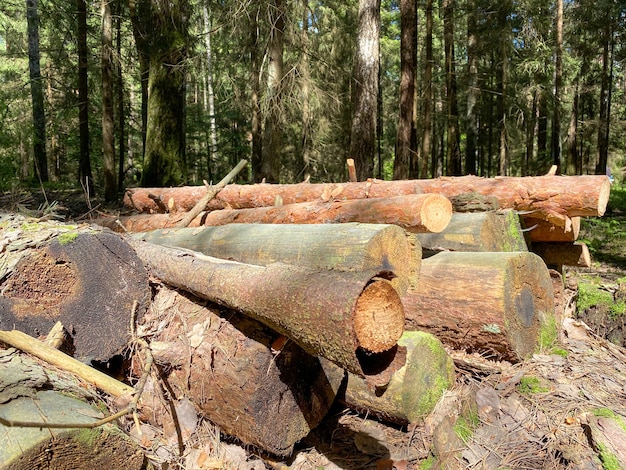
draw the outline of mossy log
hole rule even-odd
[[[406,361],[404,366],[394,373],[388,385],[384,387],[372,388],[360,377],[344,371],[328,361],[322,361],[327,377],[331,378],[332,383],[346,375],[338,392],[337,398],[350,407],[361,412],[374,415],[381,419],[400,424],[417,423],[424,418],[432,411],[444,392],[455,383],[455,373],[453,361],[437,338],[428,333],[415,331],[406,331],[398,342],[399,346],[406,348]]]
[[[444,195],[434,194],[410,194],[391,197],[322,202],[316,201],[243,209],[228,209],[212,211],[199,216],[192,221],[189,226],[198,226],[202,225],[213,226],[234,223],[308,224],[361,222],[366,223],[393,224],[415,233],[439,232],[445,228],[450,220],[452,212],[451,202]],[[125,229],[131,232],[143,232],[155,229],[176,226],[180,215],[171,217],[155,214],[147,217],[138,215],[118,218]],[[118,231],[117,222],[97,219],[97,223]]]
[[[89,468],[124,468],[129,470],[145,468],[144,455],[140,448],[118,428],[113,423],[91,428],[80,428],[38,427],[37,423],[60,425],[88,425],[104,417],[97,407],[90,400],[98,399],[67,374],[56,373],[13,349],[0,349],[0,417],[3,421],[0,425],[0,469],[15,470]],[[30,423],[34,426],[17,425],[16,421]]]
[[[435,234],[419,234],[415,235],[421,244],[424,253],[433,254],[440,251],[490,252],[505,251],[509,252],[516,251],[528,251],[518,214],[512,210],[499,211],[473,212],[462,213],[458,212],[453,213],[450,223],[442,232]]]
[[[286,456],[291,454],[295,444],[320,423],[332,405],[339,384],[326,376],[318,359],[308,354],[300,347],[264,325],[246,316],[162,286],[157,292],[150,310],[145,318],[144,327],[156,333],[152,336],[151,347],[155,360],[163,369],[174,400],[188,397],[201,413],[226,433],[239,439],[245,444],[256,446],[275,455]],[[143,398],[141,412],[152,424],[161,427],[169,409],[155,395]]]
[[[393,277],[389,281],[399,293],[405,293],[410,283],[416,284],[421,262],[421,256],[411,263],[413,248],[408,239],[405,231],[395,225],[347,223],[343,224],[292,225],[286,224],[231,224],[222,226],[179,229],[165,229],[136,234],[136,238],[155,244],[189,249],[210,256],[249,264],[265,266],[276,262],[325,270],[354,271],[389,271]]]
[[[323,356],[356,374],[367,377],[374,382],[386,383],[391,372],[388,352],[395,346],[404,329],[404,314],[399,295],[384,276],[389,277],[389,273],[374,271],[345,272],[327,271],[276,263],[264,267],[212,258],[192,251],[155,245],[150,243],[132,240],[132,245],[153,274],[168,284],[248,315],[293,340],[312,355]]]
[[[498,199],[499,209],[511,208],[520,211],[534,211],[535,217],[566,224],[569,218],[577,216],[601,216],[605,212],[610,192],[610,179],[603,175],[583,175],[579,176],[552,176],[483,178],[474,176],[450,177],[422,180],[385,181],[378,180],[352,183],[325,183],[230,185],[223,189],[209,205],[209,210],[232,208],[268,207],[274,205],[277,197],[285,204],[313,201],[343,200],[395,196],[403,194],[438,193],[450,198],[465,193],[477,193]],[[181,187],[177,188],[133,188],[126,191],[124,202],[127,207],[144,212],[160,212],[155,200],[167,201],[173,200],[180,210],[190,210],[205,191],[202,187]]]
[[[406,319],[406,330],[420,330],[432,333],[444,343],[456,349],[477,352],[487,356],[514,361],[522,360],[537,350],[542,335],[548,335],[550,328],[554,329],[554,316],[555,312],[553,286],[548,268],[540,257],[531,252],[495,252],[491,253],[459,252],[442,252],[423,260],[418,285],[402,296]]]
[[[35,337],[47,334],[58,320],[65,326],[71,339],[68,352],[83,361],[107,361],[126,347],[130,338],[131,319],[139,319],[147,307],[150,297],[147,272],[132,248],[117,234],[95,230],[88,226],[67,226],[26,220],[4,229],[8,245],[0,257],[3,265],[10,264],[10,268],[4,272],[0,286],[3,294],[0,298],[0,330],[16,329]]]

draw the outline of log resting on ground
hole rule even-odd
[[[364,223],[395,224],[413,233],[440,232],[448,225],[452,214],[452,205],[445,196],[436,194],[410,194],[408,195],[380,198],[321,202],[317,201],[289,204],[273,207],[263,207],[243,209],[228,209],[212,211],[197,217],[190,223],[191,227],[203,225],[212,226],[236,223],[307,224],[359,222]],[[178,223],[179,215],[172,217],[165,215],[159,216],[155,214],[148,217],[138,215],[118,218],[128,232],[142,232],[162,228],[174,227]],[[94,222],[120,232],[115,222],[98,219]]]
[[[422,330],[434,334],[445,344],[457,349],[480,353],[497,358],[519,361],[534,353],[539,344],[542,329],[554,327],[554,298],[552,282],[548,269],[540,257],[530,252],[508,252],[486,253],[442,252],[423,260],[418,286],[402,296],[406,319],[406,330]]]
[[[519,251],[528,251],[518,214],[512,210],[475,212],[461,213],[455,212],[449,224],[442,232],[435,234],[417,234],[416,236],[422,246],[423,252],[431,254],[441,251],[472,251],[476,252]]]
[[[212,258],[193,251],[160,246],[132,239],[130,242],[151,273],[168,284],[248,315],[293,340],[310,354],[325,357],[357,375],[365,376],[374,384],[386,383],[394,369],[390,365],[393,350],[404,329],[404,312],[399,296],[388,281],[380,276],[390,276],[388,272],[349,272],[325,271],[277,263],[264,267]]]
[[[394,277],[389,281],[400,294],[405,293],[410,283],[416,284],[422,257],[416,258],[417,263],[406,262],[412,258],[412,247],[404,230],[395,225],[347,223],[343,224],[290,225],[286,224],[232,224],[215,227],[155,230],[137,234],[133,237],[155,244],[189,249],[213,257],[264,266],[277,262],[326,270],[353,271],[374,270],[391,272]]]
[[[151,343],[154,359],[160,368],[175,400],[189,399],[202,414],[228,434],[273,454],[283,456],[290,455],[294,445],[320,423],[332,405],[339,383],[329,382],[318,359],[309,355],[292,341],[281,342],[281,335],[262,324],[237,312],[222,308],[196,297],[164,287],[160,287],[142,326],[153,333]],[[162,403],[158,393],[148,393],[156,384],[150,381],[142,398],[140,412],[152,424],[158,427],[171,425],[167,404]]]
[[[16,329],[35,337],[48,333],[58,320],[68,329],[72,342],[71,352],[76,358],[86,362],[90,360],[105,362],[125,348],[130,340],[130,330],[131,318],[140,319],[150,299],[150,292],[147,273],[141,261],[121,236],[107,232],[94,232],[93,228],[86,227],[48,234],[52,239],[24,253],[0,286],[3,292],[0,298],[0,330]],[[41,235],[36,233],[30,235],[21,233],[13,242],[27,244],[28,236]],[[0,258],[0,262],[15,252],[8,250]],[[32,222],[36,229],[46,231],[44,223],[40,227]]]
[[[371,180],[354,183],[325,183],[230,185],[223,189],[209,205],[209,210],[229,208],[244,208],[273,206],[278,195],[285,204],[313,201],[323,201],[386,197],[404,194],[437,193],[450,197],[475,192],[487,196],[495,196],[498,200],[500,209],[511,208],[521,211],[534,211],[536,217],[557,222],[561,225],[566,225],[572,216],[602,216],[606,209],[611,188],[609,178],[603,175],[574,176],[500,177],[484,178],[473,176],[445,177],[429,180],[414,180],[392,181]],[[131,188],[125,192],[124,202],[127,207],[143,212],[160,212],[154,198],[167,202],[170,198],[176,201],[176,207],[189,211],[204,193],[204,187],[182,187],[177,188]]]
[[[346,374],[345,381],[338,391],[337,398],[350,407],[364,413],[372,414],[384,420],[400,424],[417,423],[431,412],[444,392],[455,383],[455,373],[453,361],[437,338],[428,333],[416,331],[405,331],[398,344],[406,348],[406,364],[395,373],[386,387],[372,388],[361,378],[339,368],[329,361],[321,360],[327,376],[333,384]]]

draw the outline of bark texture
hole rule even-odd
[[[462,177],[447,177],[428,180],[383,181],[376,180],[354,183],[333,183],[278,185],[263,184],[249,185],[230,185],[222,190],[209,205],[209,209],[264,207],[273,206],[278,195],[284,204],[312,201],[324,201],[388,197],[408,194],[437,193],[450,198],[465,193],[476,193],[497,198],[500,209],[511,208],[520,211],[532,211],[535,217],[549,220],[555,224],[565,226],[568,219],[577,216],[602,216],[606,209],[610,192],[610,180],[603,175],[563,176],[509,177],[483,178],[469,175]],[[166,201],[173,199],[180,210],[189,210],[204,193],[203,187],[183,187],[179,188],[135,188],[127,190],[124,205],[142,212],[160,212],[155,200]]]
[[[395,346],[404,329],[404,312],[399,296],[388,281],[379,277],[389,274],[374,271],[353,273],[316,270],[276,263],[263,267],[216,259],[185,250],[164,247],[138,241],[131,241],[134,248],[153,274],[167,283],[219,304],[239,311],[263,323],[297,343],[310,354],[322,356],[359,375],[366,376],[373,382],[386,383],[391,372],[388,352]]]
[[[484,355],[518,361],[533,353],[537,349],[542,328],[549,328],[550,320],[554,320],[554,298],[552,282],[547,268],[542,259],[533,253],[524,252],[504,253],[479,253],[443,252],[423,260],[418,286],[402,296],[406,317],[406,329],[431,332],[444,343],[456,349],[478,352]]]
[[[158,230],[137,234],[137,238],[154,244],[186,248],[209,256],[251,264],[265,266],[276,262],[325,270],[354,271],[387,271],[391,273],[391,285],[400,293],[404,293],[410,283],[417,283],[421,261],[421,256],[416,263],[406,262],[412,258],[413,249],[403,229],[393,225],[348,223],[344,224],[289,225],[271,224],[232,224],[215,227]]]
[[[588,248],[586,244],[581,242],[549,242],[541,243],[537,242],[532,244],[532,251],[539,255],[548,266],[556,266],[560,269],[563,265],[583,267],[591,267],[591,256]]]
[[[581,217],[571,217],[571,228],[567,231],[565,226],[555,224],[539,219],[527,216],[522,216],[523,225],[526,230],[531,242],[572,242],[577,240],[579,235],[581,221]]]

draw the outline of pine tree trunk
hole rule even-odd
[[[43,88],[40,69],[39,28],[38,4],[37,0],[26,0],[27,11],[28,49],[32,111],[34,130],[34,175],[42,182],[48,182],[48,170],[46,150],[46,135],[45,128],[46,124],[44,106]]]
[[[446,90],[447,112],[447,165],[446,174],[452,176],[458,176],[463,174],[460,147],[460,140],[458,116],[457,86],[455,66],[454,27],[454,0],[443,0],[444,18],[445,65],[446,71]]]
[[[560,136],[561,132],[561,99],[563,75],[563,62],[562,58],[563,54],[563,0],[556,0],[555,55],[555,67],[554,98],[554,106],[552,126],[552,150],[553,164],[558,166],[562,171],[561,164],[561,140]]]
[[[88,191],[90,195],[94,195],[94,187],[91,167],[90,150],[89,121],[88,66],[87,23],[87,4],[86,0],[77,0],[77,12],[78,26],[77,31],[78,53],[78,108],[80,148],[78,177],[81,184]]]
[[[468,62],[467,66],[468,74],[467,107],[466,113],[467,121],[466,154],[466,163],[465,174],[477,175],[477,159],[478,127],[477,121],[476,108],[480,91],[478,80],[478,69],[477,32],[476,15],[474,2],[469,2],[467,34],[467,48]]]
[[[379,49],[380,35],[380,0],[360,0],[359,5],[357,41],[354,62],[352,86],[353,90],[352,107],[352,121],[350,137],[350,150],[349,157],[355,160],[358,181],[364,181],[374,176],[374,160],[377,147],[376,143],[377,131],[378,101],[378,76],[380,64],[380,53]]]
[[[109,0],[101,0],[102,28],[102,43],[101,60],[102,82],[102,128],[103,150],[104,195],[105,201],[109,202],[117,200],[117,193],[115,159],[115,143],[114,124],[113,101],[113,63],[112,59],[113,49],[112,26],[111,6]]]
[[[421,156],[422,160],[421,165],[420,177],[424,179],[428,177],[429,173],[428,169],[432,154],[432,144],[433,126],[432,122],[433,92],[432,80],[433,58],[433,0],[427,0],[426,7],[426,36],[425,40],[426,56],[424,68],[424,99],[423,104],[424,108],[423,121],[423,130]]]

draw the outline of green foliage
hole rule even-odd
[[[577,311],[579,315],[583,312],[593,307],[604,306],[610,317],[615,318],[621,316],[626,315],[626,301],[623,299],[616,300],[611,292],[596,283],[588,281],[579,282],[578,290]]]
[[[550,389],[542,383],[538,377],[532,376],[525,376],[521,378],[520,382],[517,387],[518,391],[523,394],[547,393]]]

